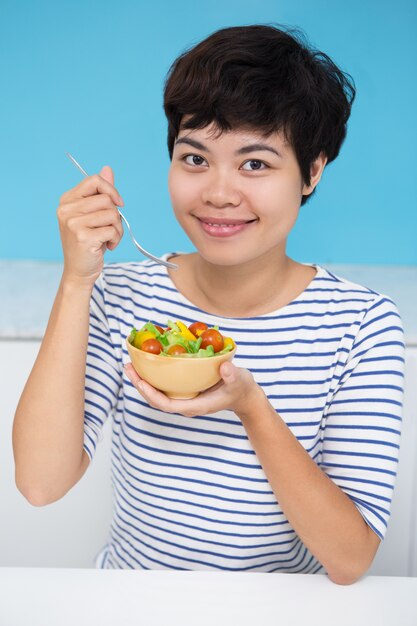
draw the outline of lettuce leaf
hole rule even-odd
[[[173,330],[179,333],[181,333],[180,329],[176,324],[176,323],[171,320],[168,320],[167,326],[168,326]]]
[[[161,334],[158,330],[151,322],[147,322],[144,326],[142,330],[147,330],[155,334],[156,338],[160,338],[159,337]]]
[[[196,353],[199,351],[201,343],[202,343],[202,338],[201,336],[196,340],[189,340],[188,343],[189,352],[192,353]]]

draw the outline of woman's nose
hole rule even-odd
[[[241,195],[237,187],[236,182],[231,174],[227,172],[221,173],[222,174],[217,173],[208,180],[203,192],[202,197],[203,202],[207,203],[220,208],[229,205],[237,206],[241,201]]]

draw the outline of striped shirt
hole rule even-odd
[[[115,505],[107,543],[95,562],[100,568],[119,568],[324,573],[324,568],[302,543],[280,507],[238,416],[230,409],[191,418],[151,408],[123,373],[123,365],[130,361],[124,342],[132,327],[140,327],[148,321],[166,327],[167,320],[202,321],[236,340],[235,366],[249,369],[281,418],[318,466],[348,495],[370,527],[382,539],[387,528],[398,460],[403,399],[404,339],[401,318],[391,298],[340,277],[313,263],[317,273],[306,289],[289,304],[273,312],[250,318],[230,318],[212,315],[196,307],[176,289],[165,267],[148,260],[136,263],[106,264],[93,289],[90,310],[90,328],[86,367],[84,448],[92,460],[104,421],[112,416],[112,481]],[[164,254],[165,259],[181,252]]]

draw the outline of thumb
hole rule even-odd
[[[221,365],[220,370],[220,374],[225,383],[229,384],[235,382],[237,375],[237,369],[230,361],[226,361]]]
[[[114,187],[114,176],[113,171],[111,167],[107,165],[106,165],[104,166],[103,166],[99,174],[102,177],[107,181],[111,183]]]

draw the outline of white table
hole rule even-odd
[[[324,575],[279,574],[215,572],[70,569],[36,568],[0,568],[0,626],[129,626],[136,624],[146,626],[250,626],[277,624],[288,626],[417,626],[417,578],[387,577],[365,577],[352,586],[337,586]]]

